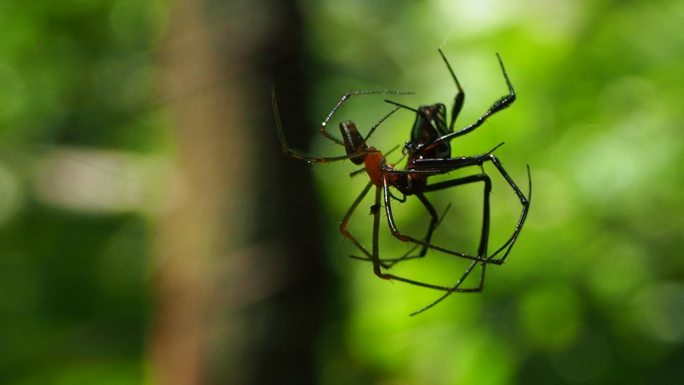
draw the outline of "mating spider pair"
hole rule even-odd
[[[342,139],[333,136],[326,129],[337,110],[352,96],[375,94],[406,94],[398,91],[351,91],[342,96],[321,124],[319,131],[329,140],[344,147],[347,155],[328,157],[310,156],[292,149],[287,144],[279,114],[274,89],[272,89],[272,101],[279,141],[285,155],[310,162],[322,163],[349,160],[364,167],[350,175],[365,171],[370,180],[348,210],[342,221],[340,228],[342,235],[353,243],[364,256],[355,258],[372,261],[374,273],[380,278],[394,280],[445,292],[441,297],[412,315],[425,311],[455,292],[480,292],[483,287],[486,264],[500,265],[505,261],[522,229],[528,212],[531,195],[531,177],[527,166],[529,191],[526,197],[492,153],[498,146],[486,153],[473,156],[451,157],[451,140],[468,133],[480,126],[492,115],[506,108],[515,101],[516,95],[499,54],[497,56],[509,93],[495,101],[489,109],[473,123],[454,132],[455,122],[463,106],[465,94],[448,61],[440,48],[439,52],[457,88],[448,126],[445,105],[441,103],[414,108],[388,100],[395,107],[372,126],[365,137],[360,134],[354,122],[346,121],[339,123]],[[482,215],[482,227],[476,256],[431,243],[432,234],[441,221],[425,193],[466,185],[482,181],[484,189],[484,201]],[[488,254],[490,219],[490,204],[491,180],[481,167],[487,162],[491,163],[506,181],[520,201],[522,208],[517,224],[508,239],[494,253]],[[404,260],[423,257],[428,249],[470,260],[470,264],[452,287],[439,285],[398,276],[387,271],[393,265]],[[405,169],[400,169],[387,163],[381,151],[366,144],[372,133],[392,114],[402,108],[413,111],[416,115],[409,141],[404,144],[403,151],[407,158]],[[395,221],[392,208],[392,199],[403,201],[406,196],[416,196],[430,215],[430,221],[425,238],[419,239],[401,233]],[[358,205],[375,185],[375,200],[370,212],[373,216],[372,247],[370,251],[357,240],[348,230],[348,223]],[[383,205],[392,235],[401,241],[413,243],[414,247],[404,256],[397,258],[382,259],[379,254],[380,209]],[[479,166],[480,173],[431,183],[430,177],[440,175],[471,166]],[[460,287],[478,263],[481,267],[479,282],[475,287]],[[391,188],[400,192],[405,197],[399,200],[391,193]],[[410,255],[418,246],[421,250],[415,255]]]

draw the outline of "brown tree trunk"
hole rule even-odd
[[[325,274],[315,215],[315,201],[306,167],[280,156],[270,106],[269,83],[275,79],[300,77],[301,59],[300,21],[293,2],[252,2],[249,9],[238,10],[240,1],[210,9],[200,0],[178,1],[172,14],[168,40],[161,52],[161,61],[164,69],[162,99],[168,100],[177,152],[169,190],[168,210],[159,218],[156,237],[155,304],[149,355],[152,366],[152,381],[157,384],[288,384],[314,383],[314,344],[320,325],[321,281]],[[303,101],[288,103],[288,113],[305,117]],[[300,127],[292,135],[310,135],[311,131]]]

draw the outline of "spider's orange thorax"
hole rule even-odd
[[[364,166],[367,173],[370,179],[375,186],[383,186],[383,174],[382,170],[385,162],[382,153],[370,146],[364,160]]]

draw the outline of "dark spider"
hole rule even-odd
[[[417,115],[411,133],[411,140],[405,143],[403,151],[408,157],[405,170],[394,170],[394,172],[404,174],[404,180],[392,186],[406,195],[414,194],[420,197],[420,193],[441,189],[461,184],[471,183],[470,176],[427,186],[427,176],[476,165],[481,166],[488,161],[492,163],[508,183],[519,198],[523,207],[519,221],[513,233],[505,243],[486,259],[487,263],[502,264],[505,260],[520,232],[529,208],[529,197],[525,196],[505,170],[498,159],[492,153],[500,144],[485,154],[473,157],[451,157],[450,140],[469,133],[484,123],[489,116],[506,108],[515,101],[516,95],[505,70],[502,60],[497,53],[497,57],[510,94],[501,97],[474,123],[455,132],[453,128],[456,120],[464,104],[465,94],[448,61],[440,48],[439,53],[447,67],[458,89],[452,109],[450,124],[446,125],[446,106],[441,103],[423,106],[415,109],[390,100],[386,101],[399,107],[411,110]],[[484,231],[488,224],[488,215],[485,215],[483,226],[483,234],[477,256],[486,256],[488,233]],[[432,223],[436,223],[437,219],[433,209],[427,208],[433,218]],[[485,209],[488,214],[488,191],[486,192]],[[493,258],[506,249],[502,257],[498,259]],[[483,173],[483,180],[489,180],[488,176]],[[431,231],[425,238],[430,239]],[[394,231],[397,227],[390,225]]]
[[[455,97],[449,125],[446,124],[446,106],[440,103],[420,107],[416,109],[388,100],[395,107],[373,126],[364,138],[351,120],[339,123],[342,141],[326,132],[327,125],[342,104],[352,96],[374,94],[404,94],[396,91],[355,91],[344,93],[322,123],[319,130],[326,138],[345,147],[346,155],[331,157],[316,157],[303,154],[292,149],[286,143],[276,101],[275,90],[272,88],[272,100],[278,137],[283,151],[287,156],[312,162],[324,163],[348,159],[357,165],[362,165],[370,180],[348,210],[341,223],[340,230],[343,236],[351,241],[364,255],[361,259],[371,260],[374,272],[380,278],[394,280],[446,292],[443,296],[412,315],[417,314],[430,308],[454,292],[480,292],[483,287],[486,264],[503,264],[521,231],[528,212],[531,195],[531,179],[528,165],[528,176],[529,194],[525,196],[492,153],[498,146],[486,153],[474,156],[451,157],[450,141],[459,136],[467,134],[484,123],[489,116],[508,107],[514,101],[516,96],[499,55],[497,57],[510,93],[499,99],[475,122],[457,131],[453,130],[456,119],[463,106],[465,95],[450,65],[441,50],[438,50],[455,82],[458,91]],[[482,181],[484,185],[484,199],[481,236],[476,256],[431,244],[432,231],[441,223],[436,211],[424,193],[445,189]],[[489,198],[491,190],[491,179],[482,169],[484,162],[491,162],[508,183],[521,202],[522,210],[517,225],[508,240],[491,255],[487,254],[490,220]],[[428,248],[467,259],[472,261],[458,281],[451,287],[432,284],[403,277],[382,271],[401,260],[424,256]],[[367,145],[367,140],[378,126],[401,107],[416,112],[416,117],[411,134],[411,140],[406,143],[403,150],[407,157],[406,168],[395,170],[395,165],[387,163],[381,151]],[[396,226],[391,205],[392,194],[389,187],[394,188],[405,196],[415,195],[430,214],[431,219],[426,236],[422,240],[402,234]],[[373,186],[376,187],[373,215],[372,251],[368,251],[348,230],[349,220],[357,207]],[[379,230],[381,198],[392,234],[399,240],[412,243],[422,248],[417,256],[406,255],[393,259],[379,259]],[[480,166],[481,173],[430,184],[428,178],[471,166]],[[476,287],[464,288],[459,287],[478,263],[482,266],[479,283]],[[501,258],[495,257],[503,251]]]

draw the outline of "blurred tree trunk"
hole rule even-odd
[[[301,78],[301,21],[293,1],[271,2],[262,1],[217,3],[198,0],[181,0],[171,16],[169,36],[160,54],[164,71],[162,96],[171,112],[177,146],[176,163],[169,194],[168,210],[160,217],[156,239],[155,304],[149,355],[152,366],[152,381],[157,384],[306,384],[315,382],[314,347],[320,326],[321,282],[325,274],[316,223],[312,185],[305,166],[281,157],[277,143],[270,104],[269,85],[274,79]],[[305,117],[304,100],[288,102],[288,113]],[[310,135],[310,131],[300,130],[291,134]],[[292,183],[291,175],[297,175],[298,184]]]

